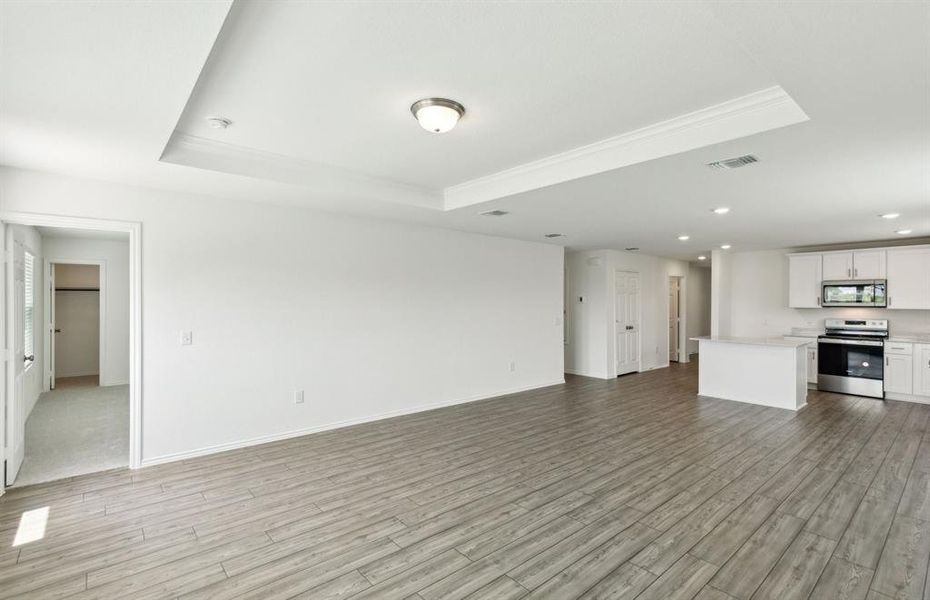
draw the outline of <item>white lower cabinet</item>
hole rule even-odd
[[[818,351],[816,343],[807,346],[807,362],[808,366],[807,375],[807,382],[816,384],[818,380]]]
[[[885,354],[884,379],[884,391],[887,393],[908,394],[912,394],[913,386],[913,357],[909,354]]]
[[[913,395],[926,396],[930,397],[930,344],[915,344],[913,355]]]

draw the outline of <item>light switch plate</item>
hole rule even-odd
[[[192,345],[192,331],[186,330],[181,332],[180,337],[180,341],[181,345]]]
[[[302,390],[296,390],[294,393],[294,400],[295,404],[300,404],[304,403],[304,391]]]

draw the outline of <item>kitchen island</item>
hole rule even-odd
[[[807,387],[806,341],[777,338],[747,338],[723,336],[703,336],[690,338],[699,342],[699,395],[719,398],[798,411],[806,405]]]

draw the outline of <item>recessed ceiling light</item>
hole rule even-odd
[[[484,216],[493,216],[497,217],[502,216],[509,214],[509,212],[504,210],[494,209],[496,210],[489,210],[478,214]]]
[[[677,239],[681,241],[686,241],[690,239],[691,238],[687,235],[679,235]]]
[[[901,215],[898,213],[887,213],[880,215],[881,218],[886,219],[894,219],[899,217]]]
[[[422,128],[433,133],[444,133],[454,128],[465,112],[464,106],[456,101],[443,98],[426,98],[415,102],[410,109]]]
[[[707,257],[705,255],[701,255],[696,258],[701,261],[706,260]]]
[[[714,213],[719,215],[726,214],[730,212],[730,208],[726,207],[720,207],[713,209]]]
[[[731,248],[731,245],[729,244],[724,244],[720,246],[720,248],[726,250]]]
[[[565,236],[563,235],[565,234],[557,233],[549,233],[544,235],[544,237],[549,238],[557,238]]]
[[[912,230],[908,229],[902,229],[904,230],[900,230],[896,231],[897,234],[902,235],[906,235],[912,233]]]
[[[229,127],[233,122],[229,119],[221,117],[208,117],[206,120],[208,124],[211,128],[218,129],[225,129]]]

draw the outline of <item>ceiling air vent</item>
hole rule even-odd
[[[509,214],[509,212],[502,210],[496,209],[480,213],[481,216],[493,216],[497,217],[502,216]]]
[[[719,161],[708,163],[707,166],[713,169],[718,170],[733,169],[743,167],[760,161],[758,158],[752,155],[745,155],[743,156],[726,159]]]

